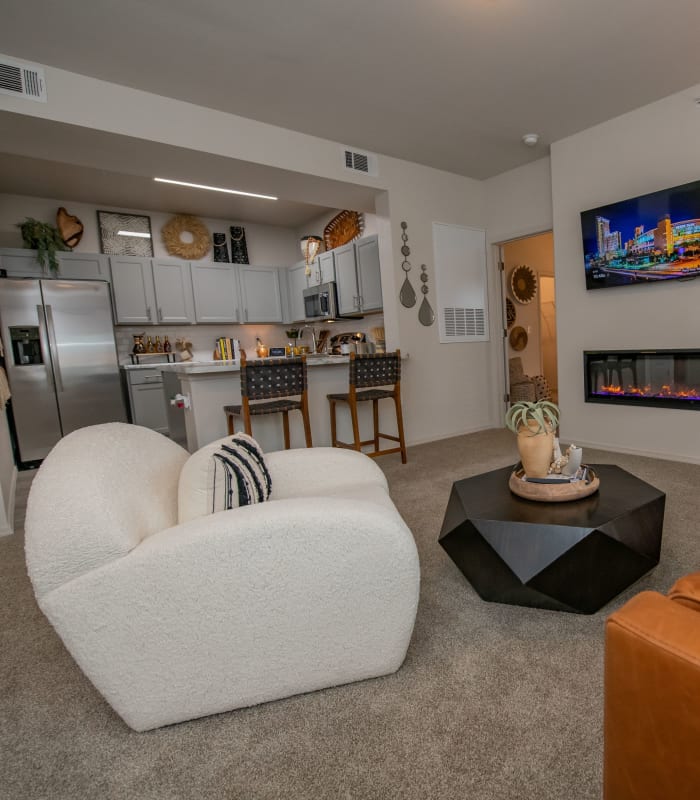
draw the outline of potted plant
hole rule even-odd
[[[58,273],[59,265],[56,255],[57,251],[66,251],[71,249],[65,245],[58,229],[48,223],[44,223],[32,218],[27,217],[24,222],[16,224],[20,229],[25,247],[36,250],[38,262],[44,270],[48,268],[51,272]]]
[[[505,419],[506,427],[517,435],[517,443],[523,468],[526,476],[536,478],[546,477],[553,458],[554,438],[559,422],[560,415],[558,406],[548,400],[535,401],[520,401],[513,404],[506,414]]]

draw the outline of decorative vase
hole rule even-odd
[[[554,444],[554,431],[533,433],[532,429],[521,427],[517,435],[517,443],[522,465],[526,476],[530,478],[543,478],[547,476],[552,461]]]

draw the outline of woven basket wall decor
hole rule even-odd
[[[361,236],[364,230],[364,215],[358,212],[349,210],[343,210],[332,219],[326,226],[323,233],[323,237],[326,249],[329,250],[347,243]]]
[[[176,215],[163,226],[161,233],[163,243],[169,255],[187,259],[197,260],[203,258],[211,248],[210,232],[200,220],[190,215]],[[189,233],[193,237],[191,242],[182,241],[182,233]]]

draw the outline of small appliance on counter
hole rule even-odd
[[[332,354],[348,354],[352,352],[363,354],[375,352],[375,345],[366,341],[365,333],[359,332],[353,333],[343,333],[335,335],[330,338],[330,345],[329,352]]]

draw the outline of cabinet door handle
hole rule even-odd
[[[148,307],[146,309],[146,313],[148,321],[150,321],[152,320],[151,309],[152,308]]]
[[[248,320],[248,310],[246,307],[244,310],[244,316],[246,323]]]
[[[161,323],[163,320],[162,308],[160,306],[158,309],[158,319]]]

